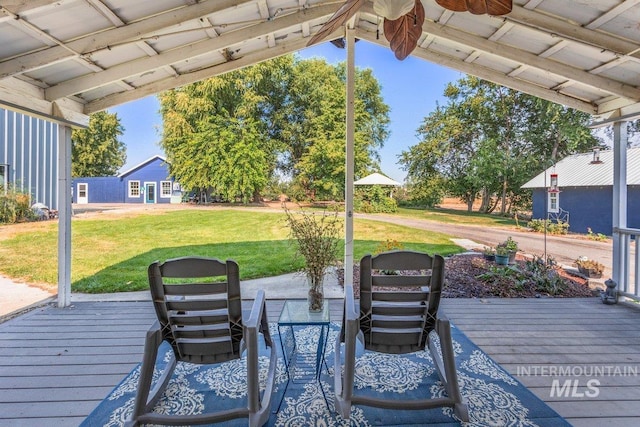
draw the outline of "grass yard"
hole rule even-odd
[[[72,225],[72,291],[77,292],[97,293],[142,290],[148,287],[146,268],[153,261],[189,255],[209,256],[224,259],[231,258],[239,262],[241,279],[247,279],[272,276],[297,271],[303,262],[295,257],[295,246],[289,240],[283,213],[227,209],[187,209],[104,217],[74,218]],[[17,227],[4,234],[0,248],[0,271],[6,275],[33,283],[40,283],[53,289],[57,286],[57,222],[45,222],[33,227]],[[358,259],[367,253],[375,253],[380,245],[388,240],[402,242],[405,248],[446,255],[460,252],[461,248],[454,245],[445,234],[418,232],[414,229],[380,222],[355,219],[354,225],[354,258]]]
[[[422,219],[447,223],[456,224],[461,224],[496,227],[496,226],[511,227],[518,225],[514,219],[497,215],[493,215],[476,212],[470,212],[454,209],[435,208],[431,209],[421,209],[399,208],[395,215],[418,219]],[[527,224],[521,221],[521,226]]]

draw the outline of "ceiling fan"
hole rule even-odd
[[[404,60],[415,48],[422,33],[422,23],[425,17],[424,9],[420,0],[374,0],[374,12],[385,19],[383,25],[385,35],[397,59]],[[443,8],[456,12],[468,11],[473,14],[485,14],[497,16],[508,14],[512,9],[512,0],[434,0]],[[322,40],[341,27],[356,13],[366,0],[347,0],[310,40],[307,46],[312,45]]]

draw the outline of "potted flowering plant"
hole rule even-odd
[[[301,270],[306,274],[309,286],[308,299],[310,311],[321,311],[324,306],[324,299],[323,284],[324,276],[328,268],[336,263],[337,259],[340,228],[337,210],[332,213],[323,212],[317,213],[301,210],[296,213],[292,212],[283,204],[286,216],[286,221],[290,230],[290,236],[296,243],[296,253],[303,258],[304,264]]]
[[[604,265],[594,260],[590,260],[586,257],[579,257],[575,262],[577,266],[580,273],[587,277],[592,278],[601,278],[604,270]]]

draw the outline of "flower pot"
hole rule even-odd
[[[324,295],[323,286],[324,274],[319,277],[312,277],[308,275],[307,280],[309,286],[309,290],[307,295],[307,299],[309,307],[309,312],[319,312],[323,310],[324,306]]]
[[[508,256],[508,264],[515,264],[515,261],[516,251],[509,251]]]
[[[600,278],[602,277],[602,273],[595,269],[586,268],[584,267],[578,266],[578,269],[581,274],[589,278]]]
[[[488,261],[495,261],[495,254],[483,254],[484,259]]]
[[[495,256],[495,260],[496,264],[501,265],[508,265],[509,263],[509,254],[503,255],[496,254]]]

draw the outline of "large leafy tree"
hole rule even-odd
[[[118,139],[123,134],[124,130],[116,113],[98,112],[91,115],[88,128],[79,130],[74,130],[72,134],[72,177],[81,177],[112,176],[126,163],[126,145]]]
[[[344,64],[331,65],[320,58],[295,62],[288,90],[289,96],[286,107],[283,137],[287,149],[283,164],[283,171],[288,174],[309,198],[325,198],[342,199],[344,194],[345,171],[346,107],[346,70]],[[355,75],[355,111],[354,158],[356,176],[363,176],[369,171],[377,169],[379,160],[377,152],[388,136],[389,108],[382,100],[380,86],[370,69],[357,69]]]
[[[284,57],[263,63],[166,92],[160,95],[161,111],[163,118],[163,137],[161,143],[171,164],[171,173],[187,188],[211,189],[231,200],[240,198],[245,202],[258,197],[274,171],[279,148],[280,122],[278,116],[285,98],[286,72],[292,65],[292,57]]]
[[[448,104],[439,107],[424,119],[417,132],[421,142],[401,154],[401,163],[408,172],[409,180],[417,190],[414,197],[433,204],[438,195],[446,193],[461,198],[470,210],[475,199],[482,197],[481,211],[490,212],[500,205],[500,211],[504,213],[526,202],[526,197],[520,186],[543,168],[550,166],[554,161],[571,153],[587,150],[600,143],[587,127],[591,117],[587,114],[472,77],[468,77],[448,85],[444,92]]]
[[[172,166],[172,173],[186,188],[211,188],[231,199],[241,197],[245,202],[251,197],[258,198],[264,187],[277,175],[288,177],[307,198],[341,198],[344,192],[345,90],[345,73],[343,65],[333,66],[320,59],[299,60],[293,56],[286,56],[164,93],[160,97],[164,124],[162,144]],[[357,89],[355,150],[356,174],[362,174],[377,167],[377,151],[387,137],[388,106],[382,102],[379,85],[369,70],[357,70]]]

